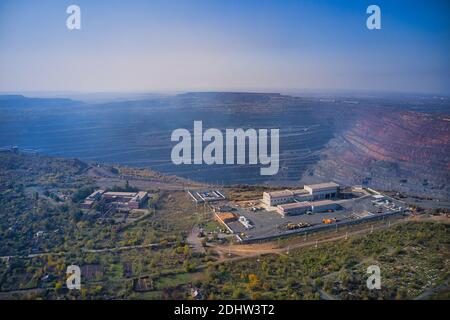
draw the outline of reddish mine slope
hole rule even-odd
[[[335,180],[344,184],[359,184],[366,183],[370,186],[386,190],[396,190],[424,196],[428,193],[444,198],[449,198],[450,192],[450,117],[446,117],[421,113],[400,111],[390,112],[377,111],[359,115],[349,129],[342,132],[329,142],[326,149],[322,152],[321,159],[305,176],[306,180],[315,178]]]

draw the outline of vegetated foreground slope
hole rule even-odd
[[[206,212],[203,206],[196,207],[184,191],[163,191],[151,214],[133,224],[102,218],[97,210],[81,211],[78,203],[95,187],[95,178],[86,175],[87,164],[76,160],[8,152],[1,152],[0,161],[0,256],[0,299],[34,299],[38,298],[53,299],[153,299],[157,298],[172,299],[190,298],[192,285],[199,289],[205,299],[226,298],[313,299],[321,297],[323,291],[341,298],[409,298],[416,297],[431,288],[442,285],[448,278],[448,224],[434,223],[411,223],[399,225],[358,238],[351,236],[348,240],[314,247],[291,250],[289,255],[270,255],[238,261],[221,262],[213,250],[217,240],[212,239],[204,252],[195,252],[186,242],[186,237],[194,225],[204,224],[206,231],[215,228],[212,221],[205,222]],[[369,292],[365,286],[365,268],[371,264],[378,264],[382,271],[383,290]],[[65,288],[66,267],[73,264],[79,265],[83,275],[82,291]]]
[[[434,196],[448,199],[450,192],[450,117],[407,111],[390,111],[378,110],[359,115],[349,127],[341,131],[327,145],[321,156],[321,160],[304,177],[307,181],[311,176],[340,182],[344,184],[364,184],[380,189],[401,191],[422,196]]]
[[[209,298],[224,299],[368,299],[414,299],[428,290],[448,283],[449,241],[448,224],[425,222],[409,222],[381,231],[377,231],[372,234],[339,242],[291,251],[288,255],[269,255],[208,267],[208,281],[202,286],[209,293]],[[367,269],[371,265],[380,266],[381,276],[381,290],[369,290],[366,285]]]

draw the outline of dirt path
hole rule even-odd
[[[193,252],[206,253],[206,251],[202,244],[201,240],[202,239],[197,236],[199,234],[200,230],[198,226],[194,226],[191,231],[186,240],[188,245],[195,251]]]
[[[123,185],[127,179],[131,185],[140,189],[156,189],[172,191],[179,191],[188,188],[192,189],[205,188],[204,184],[173,176],[167,176],[161,175],[153,171],[154,177],[140,177],[130,176],[122,177],[117,173],[113,173],[109,168],[110,166],[101,167],[91,166],[86,170],[86,176],[90,177],[95,179],[99,187],[104,189],[106,188],[110,188],[116,185]]]
[[[93,253],[112,252],[123,251],[137,249],[156,248],[162,246],[169,246],[175,244],[175,242],[169,242],[163,245],[159,243],[153,243],[140,245],[136,245],[122,246],[106,248],[94,249],[82,249],[83,252],[89,253]],[[29,258],[42,257],[52,255],[63,255],[68,252],[40,252],[42,253],[37,253],[26,255],[19,255],[1,256],[0,259],[3,260],[7,260],[11,258],[18,258],[25,259]]]

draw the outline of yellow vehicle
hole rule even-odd
[[[321,221],[325,224],[331,224],[336,222],[336,218],[331,218],[329,219],[324,219]]]

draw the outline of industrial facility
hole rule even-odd
[[[339,185],[333,182],[305,185],[303,189],[268,192],[263,193],[262,203],[269,207],[273,207],[276,206],[276,211],[283,216],[290,215],[295,215],[307,213],[323,212],[330,210],[335,210],[339,208],[338,204],[330,199],[337,199],[339,192]]]
[[[275,206],[288,203],[307,201],[313,201],[327,199],[333,199],[337,197],[339,192],[339,185],[333,182],[327,182],[318,184],[304,185],[304,189],[290,190],[286,190],[270,192],[264,192],[262,202],[268,206]]]
[[[381,219],[404,212],[401,202],[368,188],[342,187],[333,182],[305,185],[303,189],[264,192],[262,200],[250,199],[224,201],[211,206],[216,219],[225,227],[228,233],[234,234],[239,242],[247,242],[260,241],[300,232],[309,233],[333,228],[337,230],[340,226]]]
[[[148,193],[144,191],[134,192],[116,192],[101,190],[95,190],[92,194],[88,196],[80,206],[83,209],[92,209],[95,203],[104,203],[113,205],[116,209],[127,210],[138,209],[142,207],[148,199]]]

